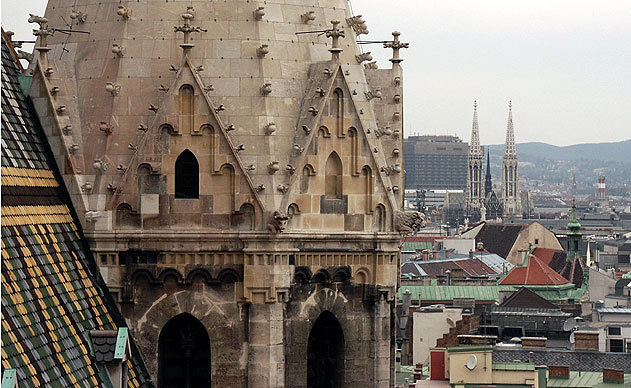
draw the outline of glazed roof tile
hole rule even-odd
[[[103,284],[98,282],[89,268],[92,259],[82,239],[66,193],[42,130],[29,100],[23,96],[18,77],[20,70],[16,63],[13,51],[2,34],[2,249],[2,312],[1,333],[3,369],[15,368],[19,385],[55,387],[102,387],[103,383],[95,357],[91,355],[87,332],[91,330],[116,329],[123,321],[112,301],[104,297]],[[128,378],[128,387],[152,386],[138,355],[131,359]]]

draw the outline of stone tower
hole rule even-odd
[[[505,147],[503,159],[502,188],[502,192],[503,212],[505,217],[512,218],[522,218],[521,203],[521,197],[519,192],[518,157],[515,142],[512,115],[512,102],[509,102],[509,108]]]
[[[368,33],[364,19],[351,15],[347,0],[244,1],[78,1],[50,0],[39,30],[30,93],[103,276],[120,305],[154,382],[165,387],[185,381],[212,387],[317,387],[326,382],[336,387],[388,387],[394,383],[393,310],[398,277],[400,232],[410,232],[422,223],[422,214],[399,212],[403,193],[402,166],[402,72],[398,31],[382,45],[393,50],[390,69],[377,69],[369,53],[360,52],[356,35]],[[68,20],[74,33],[49,35],[52,27],[65,27]]]
[[[478,122],[477,109],[477,101],[474,101],[474,108],[472,130],[467,161],[468,165],[466,195],[466,203],[467,215],[475,219],[479,219],[480,208],[484,199],[483,184],[482,178],[483,176],[483,151],[480,143]]]

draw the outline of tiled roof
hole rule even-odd
[[[563,253],[563,251],[561,250],[547,248],[543,248],[537,247],[532,252],[533,255],[537,256],[537,257],[548,265],[551,263],[554,257],[557,253]]]
[[[3,369],[16,369],[18,386],[73,387],[101,387],[103,383],[94,357],[90,351],[88,330],[116,329],[119,323],[124,322],[111,299],[107,299],[103,283],[96,280],[89,263],[93,263],[72,213],[69,198],[63,186],[41,128],[30,103],[22,94],[18,78],[19,72],[12,49],[2,35],[2,218],[2,315],[1,332]],[[129,387],[151,386],[139,356],[134,356],[129,367]]]
[[[526,265],[513,268],[500,282],[501,285],[560,285],[569,283],[569,281],[563,277],[535,256],[530,255]]]
[[[523,308],[553,308],[557,309],[556,305],[550,302],[533,291],[525,287],[521,287],[518,291],[514,293],[509,297],[501,303],[500,307]]]
[[[528,362],[529,358],[529,352],[533,353],[535,365],[558,366],[569,366],[571,370],[575,371],[602,372],[602,368],[610,368],[623,370],[626,372],[631,371],[631,358],[628,354],[622,353],[614,353],[593,351],[559,350],[555,349],[521,348],[513,349],[497,347],[493,350],[493,362],[510,362],[517,361]]]
[[[90,337],[93,345],[95,358],[97,362],[110,362],[114,360],[117,337],[117,331],[113,330],[90,330]]]
[[[522,229],[527,225],[515,224],[485,223],[480,230],[475,238],[477,247],[477,243],[482,242],[485,250],[498,255],[503,258],[507,258],[508,255]]]

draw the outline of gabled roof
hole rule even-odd
[[[476,236],[476,247],[479,242],[482,242],[485,250],[498,255],[503,258],[507,258],[507,257],[515,242],[519,234],[528,225],[518,224],[490,223],[486,222],[482,227]]]
[[[126,324],[99,277],[95,263],[80,233],[80,229],[42,129],[31,104],[22,94],[18,78],[19,72],[14,53],[3,32],[2,39],[2,215],[2,330],[2,369],[16,369],[18,386],[72,387],[100,387],[104,384],[100,368],[90,350],[89,330],[115,329]],[[139,355],[136,351],[129,364],[128,387],[143,387],[152,386]]]
[[[500,304],[500,307],[523,308],[534,308],[559,309],[556,305],[550,302],[533,291],[532,291],[525,287],[521,287],[519,290],[514,293]]]
[[[499,285],[560,285],[570,283],[570,282],[547,265],[543,261],[532,255],[531,254],[525,265],[519,266],[514,268],[500,281]]]
[[[538,247],[533,250],[532,254],[537,257],[548,265],[550,265],[556,253],[565,253],[561,250],[546,248],[542,248]]]

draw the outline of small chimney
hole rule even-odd
[[[576,350],[588,350],[599,351],[599,344],[598,346],[599,339],[599,332],[595,331],[574,331],[574,337],[575,341],[574,348]]]
[[[427,250],[423,252],[423,260],[429,260],[430,256],[429,250],[428,252]]]
[[[545,348],[547,339],[546,337],[523,337],[521,338],[522,342],[522,347],[525,348]]]
[[[624,384],[624,371],[622,370],[613,369],[607,368],[603,368],[603,382],[605,383],[618,384]]]
[[[408,288],[403,292],[402,299],[402,315],[407,316],[408,314],[409,309],[411,305],[411,294]]]
[[[450,256],[450,252],[451,251],[447,250],[445,252],[445,257],[448,259]]]
[[[477,243],[477,249],[478,251],[482,251],[484,250],[484,246],[483,241],[482,243],[481,241]]]
[[[440,255],[440,252],[438,251],[432,251],[432,258],[435,259],[439,259]]]
[[[469,258],[472,259],[474,258],[474,254],[473,250],[470,250],[469,253]]]
[[[415,382],[421,380],[422,378],[422,373],[423,367],[422,369],[422,364],[418,363],[417,363],[414,370],[413,374],[413,378]]]
[[[552,378],[558,378],[569,379],[570,371],[570,370],[569,366],[550,366],[548,367],[549,373],[549,377]]]

